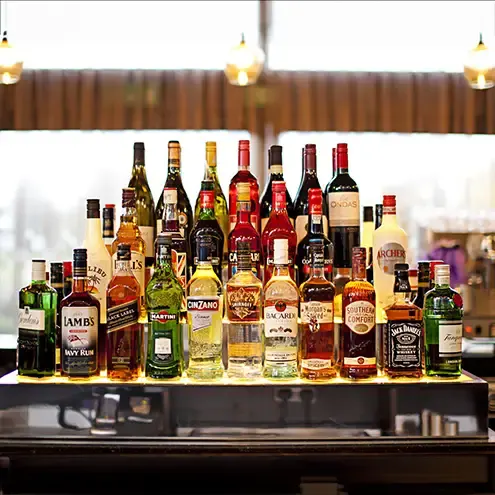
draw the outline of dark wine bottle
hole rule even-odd
[[[276,145],[272,145],[268,152],[270,177],[263,193],[260,206],[261,214],[261,232],[263,232],[272,210],[272,183],[275,181],[284,181],[282,161],[282,146]],[[292,223],[294,226],[294,204],[287,190],[286,194],[287,212]]]
[[[340,142],[337,146],[337,176],[328,184],[326,189],[329,213],[329,238],[334,247],[334,268],[352,268],[352,247],[360,247],[360,214],[359,191],[357,184],[350,176],[348,172],[348,151],[347,144]]]
[[[294,202],[295,227],[298,239],[298,243],[307,235],[308,229],[309,197],[308,198],[309,189],[321,189],[317,175],[316,149],[316,145],[312,144],[306,144],[304,150],[304,169],[302,181]],[[322,213],[322,222],[324,234],[327,235],[328,229],[328,216],[326,203],[324,203]]]

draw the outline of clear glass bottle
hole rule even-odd
[[[462,366],[463,304],[462,297],[450,287],[450,266],[446,264],[434,266],[435,287],[426,294],[424,304],[424,316],[426,351],[426,375],[450,378],[459,377],[462,373]]]
[[[53,376],[55,371],[57,300],[57,291],[46,283],[46,260],[32,260],[32,283],[19,291],[18,329],[18,373],[21,376],[40,377]]]
[[[273,274],[265,287],[264,313],[265,353],[263,376],[269,378],[291,379],[297,377],[298,327],[299,292],[296,284],[291,277],[289,269],[289,242],[287,238],[274,239]]]
[[[222,321],[223,313],[222,285],[212,266],[212,250],[214,239],[208,235],[203,235],[196,238],[196,252],[197,262],[196,269],[187,286],[187,316],[189,331],[189,362],[187,372],[188,377],[198,380],[211,380],[220,379],[223,375],[224,370],[222,358],[223,338],[223,325]]]
[[[236,249],[237,257],[237,269],[235,273],[226,284],[226,300],[228,324],[229,331],[228,336],[228,377],[235,379],[252,379],[260,377],[262,373],[263,349],[263,342],[261,318],[262,312],[262,283],[252,271],[251,245],[250,241],[237,241]]]

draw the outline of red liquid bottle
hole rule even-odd
[[[237,272],[237,245],[239,241],[250,243],[251,253],[252,270],[258,278],[261,278],[261,265],[262,253],[261,240],[260,236],[251,223],[251,207],[250,184],[246,182],[239,182],[237,185],[237,222],[234,228],[230,233],[228,239],[228,249],[229,253],[228,270],[228,280]]]
[[[297,234],[288,216],[286,201],[286,186],[284,181],[274,181],[272,185],[273,195],[272,203],[273,208],[268,221],[262,234],[263,257],[265,262],[264,279],[265,284],[272,276],[274,264],[274,239],[288,239],[289,264],[288,264],[291,277],[295,280],[294,268],[297,244]]]
[[[241,182],[246,182],[250,184],[251,207],[251,211],[250,215],[251,223],[257,232],[260,232],[260,215],[259,192],[259,185],[257,179],[250,171],[250,140],[240,140],[238,150],[238,171],[231,180],[229,187],[229,211],[230,231],[233,230],[237,222],[237,184]]]

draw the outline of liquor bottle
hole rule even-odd
[[[140,310],[141,308],[140,323],[146,323],[146,308],[144,303],[145,279],[145,242],[136,223],[136,202],[134,189],[130,188],[124,188],[122,194],[122,203],[123,213],[120,218],[120,225],[114,241],[112,245],[112,254],[113,266],[116,267],[118,246],[120,244],[130,244],[131,248],[131,269],[139,284],[141,291],[141,301]]]
[[[112,254],[112,244],[115,237],[115,204],[106,204],[103,210],[103,239],[106,247],[109,253]]]
[[[373,233],[375,229],[373,215],[373,206],[363,206],[363,220],[361,240],[361,245],[366,248],[368,254],[370,249],[373,244]]]
[[[145,165],[145,150],[144,143],[137,141],[134,145],[134,153],[132,175],[128,185],[129,188],[134,188],[136,196],[136,221],[145,244],[145,284],[150,280],[154,258],[154,246],[156,221],[155,212],[155,206],[151,191],[147,179]]]
[[[375,305],[376,299],[374,287],[366,280],[366,247],[354,247],[353,252],[353,279],[345,285],[343,296],[343,324],[340,336],[340,346],[339,361],[341,378],[362,379],[371,378],[377,375]]]
[[[224,247],[224,254],[228,253],[227,239],[230,230],[229,219],[229,214],[227,202],[223,192],[221,186],[217,173],[217,143],[213,141],[207,141],[205,147],[206,155],[204,180],[210,180],[214,182],[215,200],[215,215],[224,235],[225,242]],[[200,202],[200,194],[198,194],[195,206],[195,220],[198,219],[201,207]]]
[[[334,268],[351,268],[352,264],[352,248],[360,245],[360,214],[359,191],[355,181],[350,176],[348,170],[348,151],[347,144],[340,142],[337,146],[337,160],[338,168],[336,177],[327,185],[326,191],[328,204],[329,218],[329,237],[334,247]]]
[[[325,276],[331,281],[333,277],[333,246],[325,234],[323,229],[324,219],[322,215],[322,209],[323,201],[321,189],[309,189],[308,195],[309,201],[309,210],[308,231],[304,238],[298,243],[296,260],[298,285],[301,284],[309,278],[311,263],[310,245],[314,240],[319,239],[323,240],[324,246]]]
[[[373,254],[374,284],[377,301],[377,323],[384,323],[386,320],[383,311],[394,303],[394,268],[396,264],[405,263],[408,244],[408,240],[407,235],[403,229],[398,226],[396,215],[396,196],[384,196],[383,203],[383,221],[380,227],[374,231],[373,238]]]
[[[112,276],[112,258],[103,241],[100,214],[100,205],[98,199],[87,199],[87,208],[86,233],[83,246],[87,251],[88,287],[91,294],[96,297],[100,304],[100,325],[107,325],[106,303],[107,301],[106,293],[109,282]],[[99,369],[103,372],[106,368],[106,363],[105,352],[106,338],[98,343],[100,356]]]
[[[375,230],[379,228],[382,224],[383,216],[383,204],[376,204],[375,207]]]
[[[147,353],[145,371],[146,376],[153,379],[166,379],[180,377],[183,371],[183,340],[180,319],[180,314],[183,295],[183,291],[180,283],[176,277],[172,268],[171,256],[172,238],[170,234],[166,234],[156,246],[155,263],[155,269],[152,277],[146,288],[146,304],[148,312],[148,330]]]
[[[426,351],[426,376],[457,377],[462,374],[462,366],[463,304],[462,297],[450,287],[450,266],[445,264],[435,266],[435,287],[426,294],[424,304],[424,316]]]
[[[240,140],[238,150],[238,171],[231,180],[229,187],[229,205],[230,231],[234,229],[237,221],[237,182],[247,182],[250,184],[251,204],[251,222],[256,231],[260,232],[260,215],[259,192],[259,185],[257,179],[250,171],[250,140]]]
[[[72,291],[72,262],[70,261],[65,261],[63,262],[64,284],[64,297],[67,297]]]
[[[224,370],[222,359],[223,337],[223,309],[222,284],[212,264],[212,254],[213,248],[217,249],[216,245],[217,239],[205,234],[199,237],[195,245],[196,249],[197,268],[187,286],[187,313],[189,333],[189,363],[187,371],[188,377],[199,380],[212,380],[222,378]]]
[[[99,361],[106,356],[100,351],[100,347],[104,349],[106,337],[105,327],[100,324],[100,304],[97,298],[90,292],[88,278],[87,249],[74,249],[73,256],[73,273],[72,292],[62,300],[60,305],[61,311],[61,374],[70,378],[87,378],[100,374]]]
[[[48,285],[45,280],[46,266],[45,260],[32,260],[32,283],[19,291],[18,329],[18,346],[17,367],[19,376],[43,377],[55,375],[56,347],[57,291]]]
[[[250,221],[251,204],[250,195],[250,184],[246,182],[237,182],[237,222],[235,227],[230,233],[228,237],[229,258],[228,261],[228,278],[230,279],[237,272],[237,242],[244,241],[249,243],[251,247],[252,270],[257,277],[261,277],[262,250],[260,234],[255,230]]]
[[[185,239],[189,241],[189,237],[193,224],[193,213],[191,205],[181,179],[181,149],[179,141],[169,141],[168,146],[168,172],[164,188],[176,188],[178,192],[178,200],[177,207],[180,232]],[[164,205],[163,196],[163,190],[156,207],[157,232],[162,232],[162,221]]]
[[[312,380],[322,380],[336,377],[336,346],[338,342],[335,337],[333,316],[335,289],[334,284],[326,279],[324,271],[324,246],[322,240],[317,240],[311,245],[312,261],[310,278],[300,286],[301,302],[301,316],[302,330],[299,350],[300,354],[300,377]]]
[[[273,275],[265,285],[264,314],[265,350],[265,358],[263,372],[263,377],[286,379],[297,377],[298,325],[299,291],[289,272],[289,252],[288,238],[274,239]]]
[[[424,301],[426,293],[430,290],[430,261],[418,261],[418,289],[416,297],[413,299],[413,303],[420,308],[424,308]]]
[[[226,299],[228,326],[228,377],[235,379],[251,379],[260,377],[262,373],[263,351],[262,318],[262,283],[252,270],[251,243],[244,241],[238,241],[236,246],[237,258],[237,271],[229,280],[226,285]]]
[[[272,145],[268,152],[270,177],[263,193],[260,203],[261,227],[261,232],[263,231],[269,218],[272,208],[272,198],[273,196],[272,185],[274,181],[284,181],[282,161],[282,146],[276,145]],[[293,225],[294,225],[294,208],[292,199],[288,191],[286,193],[286,198],[288,215]]]
[[[50,286],[57,291],[57,307],[56,330],[56,346],[55,369],[58,374],[60,371],[60,352],[61,340],[60,317],[60,304],[64,297],[64,286],[63,263],[59,262],[50,263]]]
[[[304,169],[302,181],[294,201],[294,206],[295,226],[298,244],[306,235],[308,231],[308,220],[309,206],[308,195],[310,189],[321,189],[317,174],[316,149],[316,145],[312,144],[306,144],[304,154]],[[322,208],[322,220],[323,232],[326,236],[328,232],[328,218],[327,207],[325,203]]]
[[[418,378],[422,376],[423,365],[424,331],[423,333],[422,310],[410,301],[410,294],[411,290],[408,275],[409,264],[399,263],[395,265],[395,275],[394,290],[395,302],[386,310],[387,322],[384,334],[384,372],[391,378],[411,377]]]
[[[107,377],[111,380],[134,380],[139,377],[142,366],[143,325],[137,322],[140,314],[141,290],[138,282],[130,269],[131,257],[131,248],[129,244],[118,244],[116,267],[107,289]]]
[[[181,320],[184,320],[186,313],[186,306],[185,291],[189,277],[188,268],[190,264],[190,256],[188,243],[182,235],[179,226],[177,208],[178,197],[176,188],[164,188],[163,195],[163,201],[164,205],[162,221],[162,231],[158,233],[155,243],[155,253],[158,246],[162,241],[171,236],[172,243],[171,254],[172,268],[183,289],[183,300],[181,308]]]
[[[264,283],[268,282],[273,272],[274,254],[274,239],[288,239],[288,249],[289,257],[288,264],[291,277],[295,280],[294,267],[296,257],[297,241],[297,234],[289,219],[286,207],[286,186],[284,181],[274,181],[272,185],[273,195],[272,204],[273,202],[273,208],[268,221],[262,234],[263,259],[265,264],[264,273]]]
[[[210,180],[202,180],[200,195],[201,199],[200,204],[200,212],[197,220],[191,232],[189,241],[193,255],[198,252],[198,248],[199,240],[204,236],[209,236],[211,239],[211,262],[214,270],[218,278],[222,281],[222,268],[224,237],[223,232],[215,216],[215,198],[214,183]],[[192,274],[195,271],[199,262],[198,258],[195,256],[192,263]]]
[[[373,260],[373,249],[371,246],[368,251],[368,258],[366,272],[366,278],[369,283],[373,284],[374,282]]]

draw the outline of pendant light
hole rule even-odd
[[[480,90],[492,88],[495,84],[495,67],[494,52],[485,45],[482,38],[481,32],[478,45],[469,52],[464,67],[464,75],[471,88]]]
[[[2,39],[0,43],[0,84],[8,85],[17,83],[20,80],[23,68],[23,62],[16,50],[8,41],[7,36],[7,31],[4,29]],[[6,2],[0,2],[0,31],[2,27],[2,19],[3,21],[3,27],[6,28]],[[2,7],[4,7],[4,11],[2,13]]]
[[[245,86],[252,85],[256,83],[263,69],[265,58],[264,52],[258,47],[252,47],[246,44],[244,34],[242,34],[240,43],[231,49],[227,59],[227,63],[224,72],[230,84],[238,86]]]

